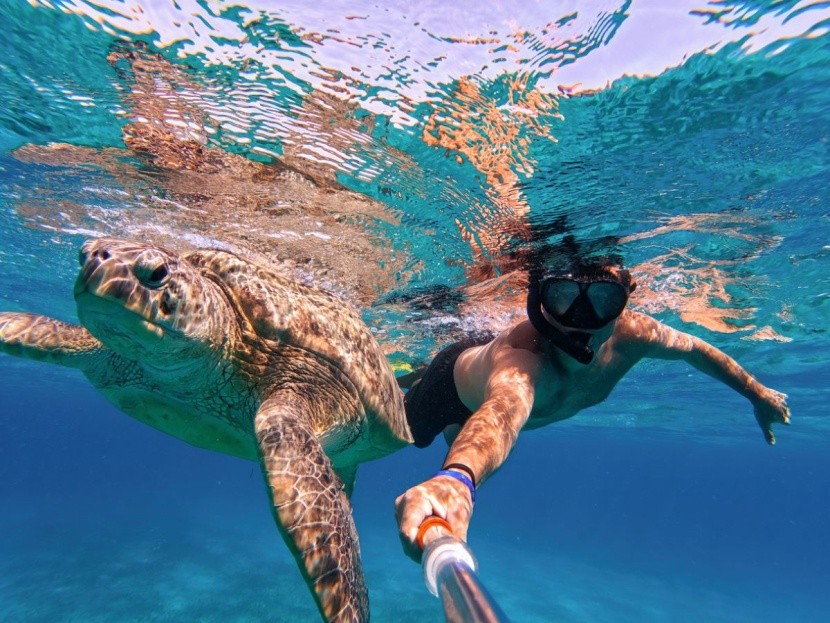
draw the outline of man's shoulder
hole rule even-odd
[[[655,338],[666,325],[654,318],[646,314],[626,309],[617,320],[613,334],[616,341],[622,344],[645,344]]]
[[[536,368],[539,362],[538,345],[538,335],[529,323],[530,333],[522,321],[506,329],[488,343],[469,348],[460,354],[454,367],[456,380],[463,379],[463,384],[468,387],[482,385],[487,383],[506,369],[525,369],[530,371]]]
[[[518,349],[527,350],[533,352],[538,352],[541,346],[542,338],[530,322],[529,320],[523,320],[513,325],[504,331],[495,339],[493,344],[496,349]]]
[[[646,314],[627,310],[619,320],[614,332],[615,337],[620,345],[634,347],[636,352],[643,356],[653,352],[655,348],[660,349],[677,342],[678,338],[686,334]]]
[[[510,326],[488,343],[468,349],[460,356],[461,366],[483,365],[491,371],[498,369],[503,365],[514,365],[518,359],[528,358],[528,364],[536,360],[542,351],[541,337],[528,320],[524,320]]]
[[[625,309],[618,319],[617,326],[620,330],[635,332],[646,330],[650,330],[665,325],[656,319],[646,314],[629,309]]]

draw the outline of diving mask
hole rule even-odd
[[[604,277],[591,279],[575,277],[569,274],[545,276],[539,285],[542,309],[558,323],[568,328],[590,330],[599,329],[620,316],[627,303],[630,290],[619,281]]]
[[[627,270],[621,270],[618,278],[604,274],[597,276],[576,276],[570,273],[552,273],[532,282],[528,293],[527,310],[529,319],[535,328],[556,346],[581,363],[586,364],[593,360],[594,353],[589,344],[591,336],[588,332],[602,328],[618,317],[626,306],[630,292],[636,287]],[[566,330],[559,329],[555,324],[559,325]]]

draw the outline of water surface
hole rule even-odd
[[[794,422],[767,448],[746,401],[680,363],[643,362],[605,402],[565,423],[523,435],[508,463],[481,490],[470,537],[488,586],[513,621],[822,621],[827,613],[829,496],[827,395],[830,88],[829,11],[818,2],[552,2],[511,5],[489,2],[310,5],[306,2],[216,3],[0,2],[5,31],[0,46],[0,302],[4,310],[31,311],[76,321],[71,290],[82,240],[101,235],[150,239],[179,248],[221,247],[287,266],[298,278],[321,283],[360,306],[397,369],[404,370],[469,330],[501,328],[522,314],[516,269],[529,254],[618,254],[640,281],[631,305],[725,350],[770,386],[789,394]],[[256,465],[192,448],[130,420],[111,407],[76,373],[0,357],[0,618],[4,621],[315,621],[315,608],[271,521]],[[374,621],[440,620],[439,605],[424,589],[418,568],[400,552],[392,511],[393,498],[437,468],[446,449],[440,441],[426,451],[409,449],[361,468],[354,499]]]

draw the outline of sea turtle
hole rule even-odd
[[[260,462],[268,485],[276,521],[324,617],[328,621],[367,621],[368,601],[349,498],[358,464],[390,453],[412,442],[400,392],[392,371],[373,336],[352,306],[324,291],[303,285],[225,251],[203,250],[182,254],[151,244],[110,239],[86,241],[80,252],[81,269],[73,289],[81,326],[27,313],[0,313],[0,351],[80,369],[107,398],[132,417],[196,446]]]

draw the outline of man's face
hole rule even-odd
[[[564,273],[551,273],[539,282],[539,295],[543,314],[548,322],[561,330],[593,332],[606,326],[618,317],[626,306],[632,282],[630,275],[627,271],[617,267],[603,267],[602,269],[580,274]]]

